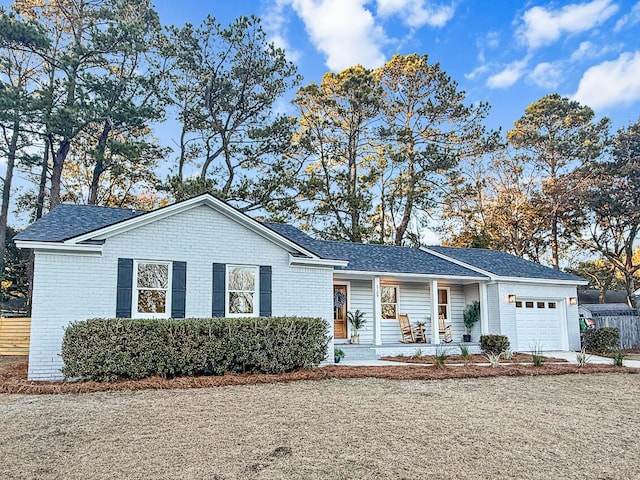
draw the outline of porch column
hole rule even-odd
[[[485,282],[480,282],[479,285],[480,309],[480,317],[481,335],[489,334],[488,317],[488,303],[487,286]]]
[[[431,280],[430,286],[431,302],[431,330],[432,344],[439,344],[440,342],[439,330],[438,309],[438,284],[437,280]]]
[[[382,345],[381,332],[381,319],[382,313],[381,298],[380,277],[374,277],[372,282],[373,298],[373,320],[373,325],[374,345]]]

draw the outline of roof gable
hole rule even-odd
[[[80,205],[60,205],[19,234],[16,238],[20,247],[35,248],[30,245],[37,243],[39,248],[60,248],[78,250],[84,246],[99,243],[110,237],[175,214],[200,206],[205,205],[246,227],[250,230],[270,240],[288,251],[292,255],[316,261],[320,264],[332,265],[331,258],[327,263],[316,254],[293,242],[286,237],[269,228],[223,201],[207,193],[148,212]]]

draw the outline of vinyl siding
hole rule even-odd
[[[359,331],[361,344],[368,344],[373,343],[374,328],[373,315],[372,281],[364,280],[354,280],[350,282],[350,291],[351,297],[348,301],[348,309],[353,312],[357,310],[364,312],[366,323],[363,328]],[[348,336],[351,336],[350,327],[348,324]]]

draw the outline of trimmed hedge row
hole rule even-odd
[[[581,334],[581,341],[583,349],[589,352],[608,354],[620,348],[620,332],[618,328],[612,327],[605,327],[601,328],[587,330]]]
[[[65,377],[109,381],[120,379],[139,379],[152,376],[170,377],[204,375],[221,375],[228,372],[284,373],[317,365],[326,357],[328,344],[327,323],[319,318],[287,317],[254,318],[156,319],[96,319],[74,322],[66,329],[61,354],[64,364],[62,371]]]

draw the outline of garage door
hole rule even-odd
[[[558,350],[562,349],[561,332],[560,311],[559,304],[555,301],[539,299],[527,300],[524,299],[516,301],[516,320],[518,341],[517,350],[523,352],[528,352],[533,350],[538,347],[543,351]]]

